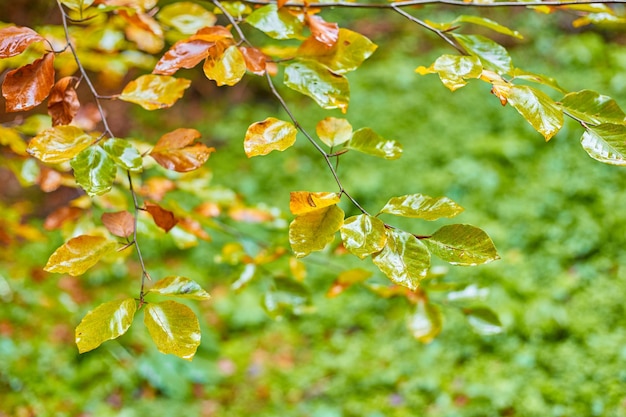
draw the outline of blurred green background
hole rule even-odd
[[[285,314],[279,321],[268,317],[260,302],[268,286],[261,280],[236,293],[229,288],[242,270],[223,261],[222,246],[233,240],[230,236],[213,236],[214,240],[181,252],[167,238],[144,242],[153,275],[185,274],[202,284],[214,296],[211,302],[189,305],[201,315],[202,343],[192,363],[157,353],[142,325],[89,353],[78,356],[73,340],[73,328],[90,308],[119,295],[137,291],[136,274],[120,263],[95,269],[79,279],[39,273],[47,257],[63,240],[54,233],[46,241],[30,243],[0,257],[0,416],[143,416],[148,415],[354,417],[411,416],[626,416],[626,213],[626,171],[591,160],[578,143],[583,129],[571,121],[548,144],[509,106],[503,108],[485,84],[477,81],[452,94],[433,76],[418,76],[413,70],[450,51],[440,41],[397,18],[382,19],[361,11],[360,29],[379,45],[379,51],[350,77],[352,96],[347,117],[355,128],[370,127],[384,137],[400,141],[405,149],[402,159],[390,162],[351,153],[341,158],[339,172],[347,189],[367,208],[375,212],[392,196],[415,193],[450,197],[467,209],[456,221],[475,225],[490,233],[503,259],[477,268],[449,268],[446,281],[472,283],[489,290],[484,303],[498,312],[506,331],[493,337],[474,334],[460,312],[440,297],[446,321],[441,336],[426,346],[414,340],[406,327],[408,304],[400,299],[383,299],[358,285],[335,299],[323,295],[339,273],[353,267],[373,269],[367,263],[327,252],[303,259],[309,271],[304,284],[310,291],[310,311],[301,315]],[[287,222],[289,190],[334,191],[336,187],[322,160],[300,136],[295,149],[249,160],[243,155],[242,140],[248,125],[269,116],[284,117],[258,80],[250,79],[248,86],[213,96],[180,103],[169,113],[134,112],[130,132],[151,142],[161,133],[180,126],[195,127],[219,149],[209,160],[213,186],[234,190],[251,203],[280,207]],[[556,77],[566,90],[594,89],[626,105],[626,47],[621,33],[585,30],[572,32],[563,17],[511,10],[486,13],[527,35],[521,43],[504,38],[518,67]],[[325,116],[341,114],[319,110],[308,98],[284,91],[296,115],[309,130]],[[416,233],[431,233],[442,224],[408,222],[401,225]],[[270,231],[254,226],[241,231],[261,238],[266,233],[287,235],[285,228]],[[428,15],[432,21],[454,16],[453,9]],[[11,207],[4,206],[2,215],[11,216]],[[342,203],[348,215],[354,209]]]

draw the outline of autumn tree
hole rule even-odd
[[[197,130],[182,126],[161,136],[154,144],[145,138],[120,138],[104,102],[129,102],[151,111],[165,110],[181,100],[192,83],[211,83],[228,89],[250,76],[263,80],[267,93],[281,106],[287,118],[269,114],[264,120],[252,121],[242,140],[245,157],[252,158],[289,150],[300,139],[317,151],[335,189],[292,191],[288,200],[292,218],[288,228],[288,249],[278,242],[260,243],[255,250],[234,248],[233,262],[244,266],[235,288],[245,287],[259,271],[286,260],[291,274],[298,278],[304,265],[298,259],[330,247],[339,235],[340,243],[333,246],[363,260],[368,258],[390,282],[385,287],[368,281],[372,273],[364,269],[345,269],[327,292],[333,298],[353,285],[364,285],[383,297],[404,297],[413,307],[409,330],[421,342],[431,342],[441,330],[441,311],[428,295],[438,287],[438,271],[431,269],[432,255],[452,265],[477,266],[500,259],[493,242],[481,228],[466,224],[447,224],[431,234],[420,233],[423,222],[456,217],[464,207],[447,197],[426,195],[408,188],[405,195],[391,196],[383,207],[363,207],[343,179],[340,161],[348,155],[365,154],[389,160],[402,157],[401,141],[380,136],[374,126],[352,126],[347,117],[351,90],[347,74],[358,69],[378,49],[376,44],[352,27],[351,14],[355,10],[399,16],[413,23],[417,34],[421,29],[435,35],[449,50],[432,63],[418,62],[415,76],[436,74],[447,89],[455,91],[470,83],[488,83],[491,93],[504,106],[511,105],[547,142],[560,131],[566,116],[581,124],[581,145],[593,159],[612,165],[626,165],[626,115],[612,98],[590,90],[567,91],[552,77],[529,72],[514,63],[506,48],[494,39],[522,40],[523,34],[491,19],[459,11],[505,7],[527,13],[565,13],[576,16],[573,26],[623,24],[624,18],[608,4],[586,1],[500,2],[428,1],[374,2],[198,1],[160,2],[156,0],[57,0],[52,25],[38,27],[16,26],[9,22],[0,29],[0,68],[5,70],[2,91],[7,113],[15,113],[15,119],[0,126],[1,160],[25,186],[37,183],[44,192],[62,185],[80,189],[82,194],[46,217],[46,230],[62,229],[67,240],[42,263],[46,272],[80,276],[100,262],[135,262],[139,264],[138,293],[93,307],[76,328],[75,340],[81,353],[126,333],[139,309],[144,309],[144,322],[159,351],[191,360],[201,342],[197,315],[183,303],[158,297],[203,300],[211,298],[195,277],[178,276],[175,270],[163,277],[151,275],[151,255],[143,249],[144,230],[158,228],[160,234],[174,234],[181,242],[209,240],[212,233],[236,233],[219,221],[226,216],[238,222],[275,220],[272,210],[249,207],[241,200],[221,201],[204,192],[205,165],[216,149],[205,144]],[[319,121],[313,133],[300,123],[298,113],[285,97],[287,89],[306,95],[323,109],[340,111]],[[479,332],[490,333],[501,331],[497,315],[486,307],[460,309]],[[8,245],[37,233],[15,219],[0,219],[0,239]],[[453,20],[436,22],[425,19],[431,8],[443,4],[460,13]],[[174,190],[194,196],[198,204],[189,208],[163,197]],[[288,293],[300,292],[300,280],[275,277],[274,286]],[[283,301],[269,293],[264,302],[269,313],[277,309]],[[417,219],[409,231],[399,228],[393,220],[398,217]],[[338,24],[327,17],[330,10],[342,11],[346,23]],[[100,84],[118,91],[108,96],[97,89]]]

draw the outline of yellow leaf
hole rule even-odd
[[[332,205],[327,207],[307,213],[297,217],[290,225],[289,230],[289,240],[296,257],[303,257],[314,251],[318,251],[324,249],[334,238],[335,234],[343,224],[344,218],[344,212],[337,205]]]
[[[144,322],[159,351],[165,354],[173,354],[183,359],[190,360],[192,359],[200,343],[201,335],[198,320],[193,311],[188,307],[180,303],[173,301],[167,301],[160,303],[151,303],[146,306],[145,311]]]
[[[119,97],[121,100],[138,104],[148,110],[152,110],[171,107],[184,94],[184,90],[190,86],[191,81],[186,79],[169,76],[157,75],[152,74],[141,76],[127,84]]]
[[[60,163],[68,161],[77,155],[82,151],[94,143],[94,138],[86,133],[81,129],[74,126],[56,126],[42,132],[33,138],[29,143],[26,151],[31,155],[40,160],[47,163]]]
[[[203,70],[206,77],[215,81],[218,86],[227,85],[232,86],[238,83],[244,77],[246,70],[246,64],[243,55],[237,46],[231,45],[220,55],[216,56],[210,55],[207,57],[203,66]]]
[[[44,269],[49,272],[63,273],[67,273],[73,276],[77,276],[81,275],[94,265],[104,256],[113,250],[117,243],[100,236],[82,235],[71,239],[56,250],[50,257]]]
[[[340,200],[341,195],[339,193],[323,192],[316,192],[299,191],[290,193],[290,211],[295,215],[299,215],[311,212],[332,205],[337,204]]]
[[[125,333],[132,323],[136,309],[136,302],[133,298],[129,298],[122,300],[118,300],[102,304],[95,309],[86,314],[76,329],[75,334],[75,341],[78,347],[80,354],[94,349],[101,345],[105,341],[117,338]]]
[[[253,156],[265,155],[274,150],[284,151],[295,143],[297,131],[293,124],[275,118],[269,117],[263,121],[252,124],[247,130],[244,141],[244,149],[246,154],[249,158]]]
[[[353,133],[352,125],[345,119],[331,117],[327,117],[316,124],[316,132],[321,141],[330,147],[342,144],[350,140]]]

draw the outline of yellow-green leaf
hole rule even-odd
[[[78,11],[82,11],[93,4],[95,0],[61,0],[61,3],[67,7],[72,10]]]
[[[508,74],[513,70],[512,60],[507,51],[504,47],[490,39],[481,35],[466,35],[451,33],[454,38],[470,55],[478,57],[486,69],[492,70],[500,74]]]
[[[451,218],[461,213],[464,209],[452,200],[446,197],[432,197],[422,194],[413,194],[398,197],[394,197],[389,200],[380,212],[406,217],[417,218],[432,221],[444,217]]]
[[[514,85],[510,90],[508,94],[508,101],[531,125],[531,126],[545,137],[546,141],[550,140],[563,126],[563,110],[546,94],[541,91],[529,86],[521,85]]]
[[[215,81],[218,86],[226,85],[231,86],[235,85],[242,79],[246,72],[246,64],[242,53],[236,45],[232,45],[224,50],[223,54],[217,56],[209,55],[206,59],[203,68],[204,73],[207,78]]]
[[[180,276],[169,276],[156,282],[152,288],[147,291],[150,292],[157,293],[162,295],[199,300],[208,300],[211,296],[194,281],[188,278]]]
[[[325,109],[332,109],[339,108],[344,114],[348,107],[350,90],[347,78],[342,75],[335,73],[325,66],[315,61],[309,60],[302,60],[288,65],[285,69],[284,76],[284,82],[286,86],[292,89],[310,97],[321,107]]]
[[[583,90],[565,95],[561,102],[562,107],[566,113],[578,120],[592,125],[609,124],[624,124],[626,121],[626,116],[615,100],[608,96],[600,94],[591,90]]]
[[[294,125],[288,122],[271,117],[263,121],[254,123],[247,130],[244,140],[244,149],[246,154],[249,158],[254,156],[265,155],[275,150],[282,151],[290,147],[295,143],[297,131]]]
[[[0,125],[0,145],[9,146],[13,152],[19,155],[23,156],[27,154],[26,149],[26,143],[16,129],[7,127]]]
[[[337,232],[343,223],[344,217],[344,212],[336,204],[298,216],[290,225],[289,228],[289,240],[296,257],[303,257],[314,251],[318,251],[324,249],[334,238],[335,233]]]
[[[67,273],[73,276],[77,276],[81,275],[94,265],[104,256],[114,250],[116,243],[101,236],[81,235],[71,239],[56,250],[50,257],[44,269],[49,272],[62,273]]]
[[[469,266],[485,264],[500,259],[496,249],[490,237],[482,230],[473,226],[465,224],[455,224],[453,225],[444,226],[438,230],[429,238],[423,240],[433,254],[445,261],[455,265],[462,265]]]
[[[349,149],[355,150],[366,154],[391,160],[400,158],[402,151],[402,146],[397,141],[385,139],[369,128],[361,128],[354,132],[351,139],[344,145]]]
[[[430,303],[424,298],[420,297],[415,305],[414,310],[409,314],[407,324],[409,330],[415,339],[423,343],[427,344],[433,341],[439,334],[442,328],[443,318],[440,309],[431,303]]]
[[[430,73],[437,73],[445,86],[452,91],[454,91],[466,85],[467,83],[466,79],[479,78],[483,70],[482,65],[478,57],[474,56],[448,55],[442,55],[428,68],[421,66],[415,70],[422,75]]]
[[[71,166],[77,183],[86,191],[89,196],[93,196],[105,194],[111,189],[117,173],[117,168],[114,161],[102,147],[95,145],[89,147],[81,152],[69,162]]]
[[[127,140],[115,138],[112,138],[105,141],[102,145],[102,147],[115,162],[119,166],[125,170],[133,172],[140,172],[142,169],[142,157],[139,151],[131,144]]]
[[[562,93],[566,93],[567,91],[561,87],[555,79],[547,76],[526,71],[518,68],[514,68],[512,74],[514,79],[520,79],[529,81],[547,86],[553,89]]]
[[[132,323],[136,309],[136,301],[130,297],[126,299],[113,301],[101,304],[96,308],[85,315],[75,330],[75,339],[79,352],[82,353],[92,350],[96,348],[106,341],[114,339],[124,334],[128,329]]]
[[[205,27],[209,27],[214,25],[217,19],[215,15],[196,3],[185,1],[165,5],[156,16],[159,21],[163,24],[173,28],[184,34],[190,35],[194,34],[199,30]]]
[[[346,219],[340,231],[344,247],[359,258],[363,259],[373,253],[381,251],[384,247],[387,240],[385,225],[382,221],[375,217],[366,214],[362,214]]]
[[[626,166],[626,126],[622,124],[602,124],[597,126],[588,127],[581,139],[581,143],[586,152],[593,158],[601,162],[618,166]]]
[[[316,132],[321,141],[325,143],[327,146],[332,147],[345,143],[351,139],[353,131],[351,124],[346,119],[330,117],[327,117],[316,124]]]
[[[395,229],[386,229],[387,241],[383,250],[372,257],[374,264],[393,282],[397,284],[408,288],[414,290],[418,288],[420,280],[426,276],[430,265],[430,254],[426,246],[413,235],[403,231]]]
[[[280,8],[275,4],[269,4],[256,10],[245,19],[247,23],[271,37],[275,39],[291,39],[299,37],[303,28],[303,22],[284,8]]]
[[[141,76],[126,85],[119,97],[122,101],[132,102],[137,104],[148,110],[152,110],[171,107],[179,99],[183,96],[184,92],[191,84],[190,80],[170,76],[149,74]]]
[[[165,354],[173,354],[183,359],[191,360],[195,354],[201,339],[201,334],[198,320],[194,312],[188,307],[180,303],[173,301],[167,301],[159,303],[148,303],[145,308],[144,322],[159,351]]]
[[[299,191],[290,193],[290,203],[289,205],[291,213],[295,215],[299,215],[311,212],[328,206],[337,204],[340,200],[341,195],[339,193],[329,192],[316,192]]]
[[[490,19],[484,17],[468,15],[461,15],[452,21],[453,26],[456,23],[470,23],[482,26],[490,29],[496,32],[510,36],[520,39],[523,39],[523,36],[517,31],[512,30],[507,27],[500,24]]]
[[[497,315],[490,309],[483,307],[472,308],[464,309],[463,312],[473,330],[479,334],[486,335],[494,335],[502,332],[503,327]]]
[[[29,143],[26,151],[31,155],[40,160],[47,163],[58,163],[67,162],[93,143],[95,141],[93,137],[87,134],[80,128],[73,126],[57,126],[45,130],[34,137]]]

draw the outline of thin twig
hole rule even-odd
[[[144,301],[144,296],[145,278],[151,279],[149,274],[146,269],[142,254],[137,238],[137,229],[139,212],[141,209],[138,203],[136,192],[134,190],[132,179],[130,170],[127,173],[129,184],[129,189],[132,197],[134,209],[133,237],[133,241],[137,250],[138,257],[142,271],[141,286],[139,298],[141,305]]]
[[[527,7],[550,6],[556,7],[563,6],[579,5],[602,4],[626,4],[626,0],[607,0],[603,1],[591,0],[574,0],[558,1],[554,0],[525,2],[521,1],[479,2],[467,2],[460,0],[409,0],[404,1],[385,3],[368,3],[348,2],[342,1],[322,3],[310,3],[306,4],[294,2],[288,2],[282,7],[303,8],[350,8],[373,9],[389,9],[428,5],[437,5],[437,4],[470,8],[474,7],[481,8],[508,7]],[[243,3],[255,5],[267,5],[269,2],[262,0],[242,0]]]

